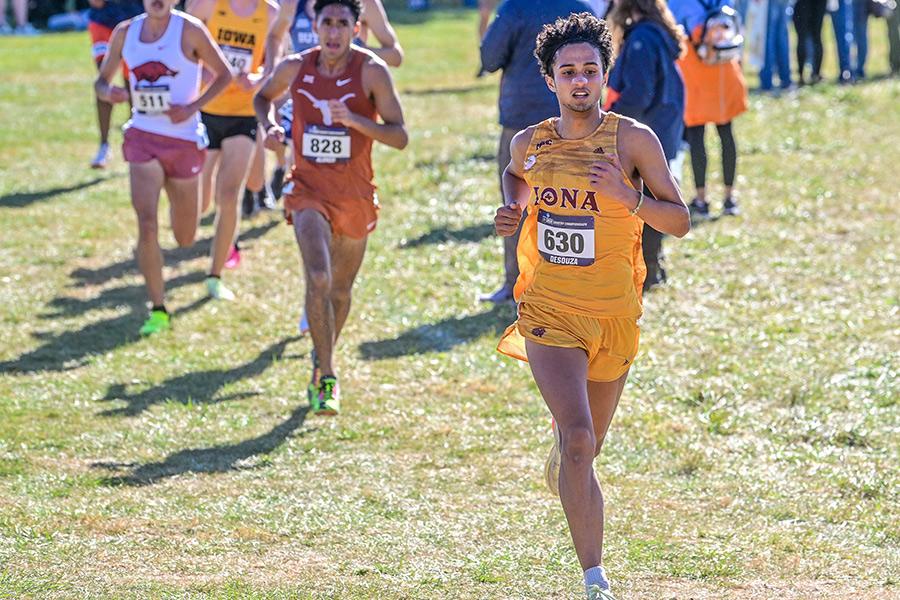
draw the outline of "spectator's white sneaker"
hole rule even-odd
[[[39,35],[40,31],[35,28],[32,24],[26,23],[25,25],[19,26],[14,30],[14,34],[18,36],[32,36]]]
[[[108,164],[110,153],[109,145],[106,143],[101,144],[95,157],[91,162],[91,168],[98,169],[104,169]]]

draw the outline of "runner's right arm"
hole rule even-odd
[[[395,32],[389,21],[381,0],[363,0],[364,10],[363,18],[368,29],[380,43],[380,48],[369,47],[367,48],[390,66],[399,68],[405,55]]]
[[[94,86],[97,97],[101,100],[111,103],[119,103],[128,101],[129,95],[128,89],[110,84],[119,68],[122,61],[122,51],[126,33],[131,20],[120,23],[116,26],[111,36],[107,52],[100,67],[99,74]]]
[[[510,162],[504,171],[502,178],[502,187],[505,204],[498,209],[495,216],[495,228],[498,234],[505,237],[513,235],[517,230],[523,212],[529,201],[530,191],[524,179],[524,169],[525,157],[533,135],[534,127],[528,127],[515,135],[510,143]]]
[[[265,47],[265,73],[273,73],[279,58],[281,57],[284,44],[284,39],[296,17],[299,0],[282,0],[280,6],[280,11],[267,36]]]
[[[292,55],[280,62],[273,73],[254,96],[253,103],[257,119],[265,132],[265,144],[267,148],[274,150],[285,141],[285,130],[276,122],[272,108],[273,102],[286,92],[302,67],[303,57],[299,55]]]

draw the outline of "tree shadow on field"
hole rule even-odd
[[[436,228],[421,236],[412,240],[407,241],[400,244],[400,248],[414,248],[426,245],[438,244],[450,242],[467,242],[476,243],[488,237],[494,236],[494,224],[487,224],[471,225],[461,229],[452,229],[445,227]]]
[[[437,323],[417,327],[408,331],[393,339],[362,343],[359,347],[360,354],[364,360],[379,360],[432,352],[446,352],[456,347],[489,333],[499,335],[515,318],[515,306],[511,304],[497,305],[485,312],[470,316],[446,319]]]
[[[91,187],[110,179],[112,177],[94,177],[96,178],[71,185],[58,187],[34,192],[17,192],[0,196],[0,207],[19,208],[23,208],[35,203],[50,199],[57,196],[77,191]]]
[[[44,371],[66,371],[78,368],[86,363],[91,355],[103,354],[135,342],[140,339],[136,331],[146,316],[142,307],[134,305],[129,313],[117,317],[89,324],[76,331],[68,331],[57,334],[35,333],[35,337],[43,341],[43,345],[13,360],[0,362],[0,373],[28,373]],[[194,311],[208,302],[210,297],[204,297],[173,312],[173,317],[179,317]]]
[[[204,473],[208,474],[251,469],[256,466],[240,464],[256,456],[270,454],[278,448],[302,426],[309,410],[309,406],[305,404],[294,410],[288,418],[264,434],[238,443],[216,445],[209,448],[193,448],[179,451],[170,455],[164,461],[141,464],[136,463],[94,462],[91,467],[115,471],[129,470],[122,474],[112,476],[101,479],[102,484],[108,486],[143,486],[152,484],[164,479],[188,473]]]
[[[180,403],[213,404],[250,397],[258,394],[246,392],[215,398],[218,391],[229,385],[260,375],[275,362],[285,358],[285,351],[288,344],[301,338],[297,336],[286,338],[273,344],[261,352],[253,361],[232,369],[216,369],[201,371],[191,371],[171,378],[156,386],[130,396],[126,391],[126,384],[116,383],[108,386],[106,394],[100,401],[123,401],[128,404],[123,407],[101,411],[100,416],[136,416],[154,405],[168,401],[174,401]]]
[[[99,285],[110,280],[120,278],[139,271],[135,259],[131,258],[95,269],[77,268],[70,273],[71,277],[77,281],[72,286]],[[209,237],[196,241],[192,246],[185,248],[173,248],[163,250],[163,259],[165,267],[172,267],[199,258],[209,256],[213,237]],[[247,242],[263,237],[267,232],[283,222],[281,219],[272,219],[271,221],[257,225],[246,231],[241,233],[240,238],[241,242]]]

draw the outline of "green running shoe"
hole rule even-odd
[[[148,336],[171,329],[170,316],[166,311],[162,310],[153,310],[140,329],[140,336]]]
[[[307,388],[308,401],[314,414],[319,410],[318,398],[319,400],[319,385],[320,371],[316,351],[313,349],[311,353],[312,369],[312,373],[310,382]]]
[[[320,379],[319,384],[318,404],[314,409],[315,414],[320,415],[333,416],[338,414],[340,410],[339,387],[336,377],[332,376],[325,376]]]
[[[216,277],[207,277],[206,282],[207,290],[211,299],[231,301],[235,299],[234,293],[223,284],[220,278]]]

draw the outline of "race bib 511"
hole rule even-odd
[[[549,262],[554,264],[578,266],[582,267],[592,265],[595,259],[595,221],[593,215],[558,215],[540,209],[537,220],[538,230],[538,249],[543,258]]]
[[[159,114],[169,109],[171,102],[171,93],[168,85],[152,85],[148,86],[137,87],[133,91],[133,100],[135,108],[139,113],[150,114]]]

